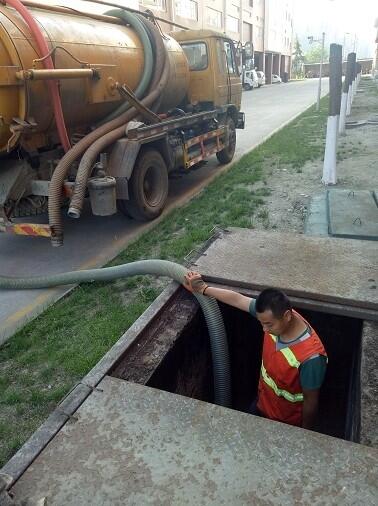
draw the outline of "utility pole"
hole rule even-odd
[[[354,36],[353,51],[354,52],[356,52],[357,46],[357,33],[355,33]]]
[[[350,32],[344,32],[343,41],[343,55],[342,62],[343,60],[343,63],[346,58],[347,53],[346,50],[347,49],[346,46],[346,37],[347,35],[351,35]]]
[[[321,55],[321,58],[319,72],[319,79],[318,90],[317,101],[316,110],[319,111],[320,109],[321,88],[322,73],[323,59],[324,52],[325,36],[325,32],[323,32],[322,35]]]

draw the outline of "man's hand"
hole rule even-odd
[[[184,287],[192,293],[200,293],[205,295],[205,296],[214,298],[219,301],[242,310],[248,312],[252,299],[236,292],[231,290],[208,286],[203,280],[200,274],[197,272],[190,271],[185,276]]]
[[[185,275],[185,279],[184,286],[186,289],[192,293],[199,293],[203,294],[204,291],[207,287],[207,285],[203,280],[200,274],[201,273],[191,271]]]

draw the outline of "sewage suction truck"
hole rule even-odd
[[[62,212],[67,212],[71,218],[79,218],[82,212],[84,200],[89,197],[93,214],[103,216],[114,214],[117,210],[137,220],[152,220],[161,214],[167,201],[169,177],[173,172],[186,172],[201,165],[205,159],[215,154],[221,164],[229,163],[234,156],[236,138],[235,128],[244,128],[244,115],[240,111],[242,87],[237,65],[235,45],[226,35],[208,30],[180,30],[164,35],[151,14],[132,12],[126,9],[111,9],[101,15],[88,13],[64,7],[39,4],[33,1],[1,0],[0,5],[0,232],[46,237],[57,247],[63,244]],[[33,216],[48,212],[48,223],[33,223]]]

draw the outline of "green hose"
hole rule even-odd
[[[155,259],[139,261],[118,266],[70,272],[58,274],[28,278],[11,278],[0,276],[0,289],[32,289],[53,287],[59,285],[67,285],[83,282],[106,281],[138,275],[146,275],[165,276],[173,279],[179,283],[184,283],[184,277],[187,273],[187,269],[180,265],[169,261]],[[221,313],[217,301],[213,298],[194,293],[202,309],[209,331],[213,364],[214,385],[215,403],[227,407],[231,407],[231,382],[229,358],[227,338]]]
[[[149,35],[145,26],[136,15],[128,11],[120,9],[113,9],[106,12],[105,15],[116,17],[122,20],[125,24],[129,24],[134,29],[141,40],[144,52],[144,68],[142,77],[135,91],[135,95],[140,99],[143,98],[146,91],[150,83],[152,75],[154,63],[153,52]],[[117,117],[124,112],[128,110],[130,106],[128,102],[124,102],[119,107],[98,123],[100,125],[109,121]]]

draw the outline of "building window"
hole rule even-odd
[[[236,18],[228,15],[227,18],[227,30],[237,33],[239,32],[239,20]]]
[[[198,3],[192,0],[176,0],[175,9],[176,14],[181,17],[194,20],[198,20]]]
[[[215,28],[221,28],[222,26],[222,14],[221,12],[211,8],[207,7],[206,12],[206,24]]]
[[[151,9],[155,9],[159,11],[166,11],[167,9],[167,4],[166,0],[142,0],[142,5]]]
[[[188,60],[190,70],[193,71],[205,70],[208,65],[208,58],[207,47],[204,42],[194,42],[196,43],[182,44],[182,47],[186,56]]]
[[[253,2],[253,0],[249,0],[249,6],[252,7],[253,7],[254,0]]]

